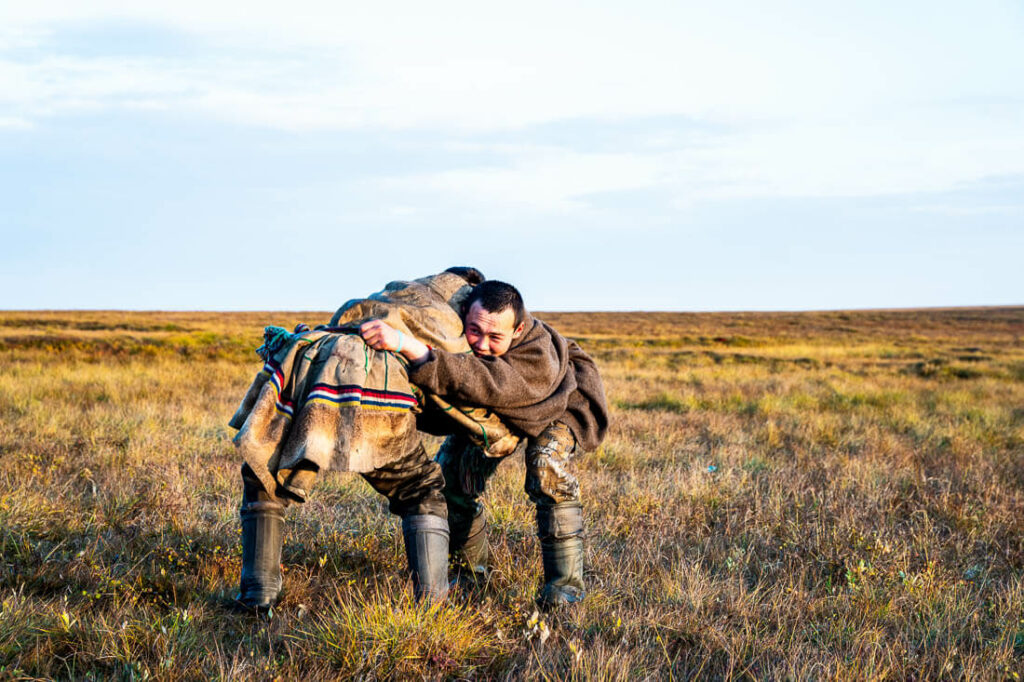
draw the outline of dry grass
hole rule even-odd
[[[587,503],[589,597],[581,608],[540,621],[530,619],[541,570],[521,461],[503,464],[488,495],[496,576],[488,587],[454,593],[448,605],[431,611],[412,604],[397,523],[365,483],[351,475],[329,476],[304,508],[291,510],[285,549],[287,595],[269,623],[238,614],[225,605],[238,577],[238,477],[226,421],[256,369],[261,324],[325,320],[320,313],[0,313],[0,678],[190,679],[473,678],[551,679],[792,678],[884,679],[929,678],[1017,679],[1024,646],[1024,308],[962,310],[752,314],[542,314],[592,353],[602,366],[616,422],[605,445],[578,463]]]

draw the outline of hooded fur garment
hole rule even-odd
[[[300,469],[366,472],[386,465],[410,452],[418,443],[417,419],[425,409],[447,422],[448,431],[465,430],[494,457],[509,454],[520,440],[489,410],[452,407],[447,401],[424,395],[410,384],[405,361],[396,354],[369,349],[357,333],[361,322],[381,318],[397,329],[454,354],[471,352],[462,334],[461,304],[471,287],[457,274],[444,273],[410,282],[391,282],[384,290],[365,299],[350,300],[334,316],[329,327],[288,335],[285,343],[271,353],[228,424],[239,430],[233,440],[243,460],[249,465],[269,493],[289,485],[285,477]]]
[[[595,449],[602,441],[607,431],[609,416],[603,384],[594,362],[575,342],[566,339],[544,322],[527,315],[523,334],[504,355],[477,357],[471,354],[449,352],[442,349],[434,349],[427,360],[409,370],[409,380],[424,390],[448,400],[488,406],[508,424],[530,436],[537,436],[554,421],[562,421],[571,429],[580,447],[586,451]]]

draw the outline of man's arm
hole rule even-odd
[[[543,401],[559,388],[568,370],[568,348],[564,340],[554,338],[545,332],[521,344],[504,356],[477,357],[471,354],[453,354],[440,349],[432,349],[407,335],[402,335],[401,345],[398,331],[381,321],[372,321],[362,325],[360,332],[367,344],[374,349],[399,352],[410,361],[409,380],[427,392],[494,409],[527,407]]]
[[[434,348],[423,362],[409,369],[409,380],[426,391],[468,403],[488,407],[500,412],[504,408],[516,408],[534,405],[549,397],[559,386],[565,373],[557,374],[557,367],[535,352],[529,355],[539,358],[538,367],[530,367],[531,363],[523,358],[511,358],[522,362],[510,362],[509,355],[477,357],[471,354],[455,354]]]

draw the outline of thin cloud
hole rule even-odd
[[[0,117],[0,129],[17,130],[30,130],[33,126],[32,122],[27,119],[15,117]]]
[[[587,211],[591,196],[650,188],[669,194],[679,206],[695,200],[772,196],[869,196],[942,191],[996,175],[1024,173],[1022,22],[1012,3],[991,2],[939,11],[928,5],[901,7],[779,5],[770,9],[755,1],[714,7],[641,3],[628,9],[528,2],[501,14],[477,3],[458,3],[450,13],[418,2],[341,8],[336,3],[307,3],[287,12],[267,2],[236,6],[190,1],[160,5],[100,1],[95,3],[8,3],[0,17],[0,128],[10,133],[45,125],[48,119],[101,111],[162,110],[244,126],[318,134],[336,131],[412,131],[442,146],[514,129],[523,132],[521,144],[479,143],[492,162],[477,165],[461,163],[427,173],[395,173],[377,186],[389,193],[431,192],[453,202],[487,202],[559,212]],[[602,127],[662,116],[684,118],[713,126],[696,143],[667,134],[634,148],[596,152],[529,140],[531,130],[563,120],[589,121],[600,136]],[[189,50],[148,55],[138,45],[132,55],[104,54],[102,42],[114,21],[120,31],[158,27],[189,42]],[[78,55],[60,40],[74,26],[77,48],[96,42]],[[993,115],[991,99],[1010,102]]]
[[[670,204],[686,209],[696,201],[767,197],[872,197],[940,192],[984,183],[990,177],[1024,174],[1024,133],[1013,126],[992,127],[993,121],[984,115],[953,121],[917,116],[905,121],[879,120],[812,126],[773,126],[717,132],[666,140],[658,148],[640,147],[615,153],[591,153],[555,146],[494,144],[486,162],[447,170],[400,175],[374,182],[376,190],[395,197],[419,196],[429,203],[440,199],[456,205],[492,204],[539,211],[585,212],[606,193],[647,189],[672,197]],[[592,123],[597,137],[602,135],[601,127]]]
[[[1019,35],[999,2],[948,13],[869,8],[780,6],[769,9],[752,2],[721,8],[643,3],[623,9],[524,2],[513,12],[496,13],[480,4],[458,3],[452,10],[413,3],[384,4],[351,9],[328,3],[305,3],[286,13],[266,3],[246,4],[244,11],[221,3],[132,4],[99,1],[86,7],[59,3],[5,8],[9,34],[47,50],[47,27],[77,25],[76,44],[85,41],[92,25],[100,52],[110,23],[137,21],[142,32],[158,25],[191,37],[194,53],[190,58],[137,60],[127,64],[101,58],[55,61],[48,58],[22,60],[22,86],[7,92],[24,116],[44,115],[82,99],[73,95],[57,100],[52,90],[77,91],[105,80],[122,81],[127,68],[137,88],[167,93],[168,106],[197,108],[210,115],[255,125],[304,130],[425,127],[477,131],[527,126],[575,117],[605,118],[677,115],[724,122],[813,121],[840,115],[870,114],[955,93],[977,95],[1013,88],[1020,91],[1024,68],[1005,54],[1019,52]],[[127,94],[116,83],[88,90],[89,101],[119,106]],[[964,45],[966,20],[974,34],[984,33],[984,41]],[[192,92],[180,97],[179,80],[188,77]],[[24,83],[50,85],[42,93]],[[51,30],[49,40],[60,40],[61,31]]]

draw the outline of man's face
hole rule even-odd
[[[500,356],[506,353],[514,340],[523,334],[524,327],[522,323],[516,329],[515,324],[515,312],[511,307],[496,313],[488,311],[481,306],[480,302],[476,301],[471,306],[465,318],[465,335],[468,342],[476,356]]]

